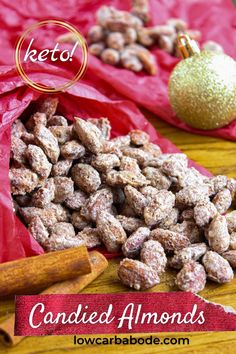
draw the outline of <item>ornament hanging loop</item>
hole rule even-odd
[[[182,33],[177,36],[177,43],[178,49],[180,53],[182,58],[185,59],[201,52],[196,42],[192,39],[186,34]]]

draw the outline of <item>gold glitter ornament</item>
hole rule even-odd
[[[207,130],[218,128],[226,125],[236,118],[236,62],[230,57],[226,55],[207,51],[200,51],[195,41],[191,40],[189,36],[183,34],[178,37],[178,47],[183,60],[177,64],[170,77],[169,84],[169,98],[173,109],[179,118],[192,127]]]

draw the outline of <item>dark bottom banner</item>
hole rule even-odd
[[[211,331],[236,331],[236,312],[231,308],[208,302],[198,296],[191,293],[169,292],[171,293],[132,293],[110,294],[88,294],[66,295],[46,295],[16,296],[16,304],[15,335],[22,336],[55,335],[84,334],[100,334],[172,332]]]

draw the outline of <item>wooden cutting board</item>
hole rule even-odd
[[[119,350],[125,353],[148,354],[158,353],[213,354],[232,354],[236,353],[236,332],[207,332],[202,333],[158,333],[154,335],[162,340],[166,337],[183,338],[188,338],[190,343],[185,345],[181,344],[156,346],[144,345],[114,346],[116,345],[89,345],[75,346],[73,343],[73,336],[63,336],[33,337],[24,339],[20,344],[13,348],[7,348],[0,344],[0,353],[12,354],[71,353],[81,352],[87,354],[93,352],[97,354],[104,353],[116,354]],[[213,138],[195,135],[183,132],[160,121],[155,117],[146,112],[145,114],[162,135],[168,138],[192,159],[205,167],[215,174],[224,174],[230,177],[236,177],[236,143]],[[120,260],[118,259],[109,260],[109,266],[105,273],[83,290],[83,293],[105,293],[126,292],[131,290],[121,285],[117,277],[117,267]],[[222,285],[208,282],[207,287],[199,294],[206,299],[227,306],[231,306],[236,309],[236,277],[231,283]],[[170,291],[177,290],[174,285],[174,280],[175,272],[169,271],[162,276],[160,284],[149,291]],[[7,314],[14,311],[14,304],[12,300],[0,301],[0,321],[7,317]],[[147,337],[149,334],[135,334],[134,337]],[[85,337],[102,337],[99,335],[94,336],[82,336]],[[125,335],[119,335],[119,337],[125,337]]]

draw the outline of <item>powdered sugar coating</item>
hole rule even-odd
[[[45,209],[34,207],[23,207],[19,209],[19,212],[22,217],[27,224],[30,224],[34,217],[40,217],[41,220],[46,228],[50,227],[58,221],[57,216],[55,210],[49,207],[45,208]]]
[[[92,160],[91,165],[95,168],[100,172],[106,172],[111,170],[116,167],[119,167],[120,163],[120,160],[117,155],[113,154],[101,154],[101,153],[96,156],[94,156]]]
[[[63,202],[68,198],[72,196],[74,192],[74,183],[71,178],[67,177],[66,177],[56,176],[58,177],[54,177],[55,191],[54,203],[61,203]]]
[[[101,180],[98,172],[91,166],[87,164],[78,164],[74,165],[71,172],[73,181],[75,182],[75,185],[84,191],[88,193],[92,193],[96,191],[99,187],[101,183]]]
[[[149,240],[145,242],[144,243],[140,253],[140,257],[141,261],[149,266],[153,269],[159,274],[163,272],[164,272],[167,262],[167,258],[165,254],[164,248],[162,247],[161,243],[155,240]]]
[[[201,241],[201,232],[194,221],[192,220],[185,220],[181,223],[178,223],[170,227],[170,230],[181,234],[185,236],[189,239],[190,243],[196,243]]]
[[[149,143],[149,139],[150,139],[149,135],[145,132],[140,130],[131,130],[129,134],[131,139],[131,143],[138,146],[141,146],[146,144]]]
[[[38,183],[38,178],[37,174],[33,172],[29,169],[24,167],[20,168],[11,168],[9,172],[9,176],[11,185],[11,191],[13,195],[23,195],[31,192],[37,187]]]
[[[146,241],[150,234],[150,230],[146,227],[139,227],[136,231],[131,234],[125,242],[122,247],[122,251],[125,256],[129,258],[133,258],[137,256],[142,248],[145,241]]]
[[[157,229],[152,230],[150,234],[150,239],[156,240],[160,242],[167,253],[168,252],[172,252],[187,247],[190,243],[189,239],[185,236],[181,234],[172,231],[160,229],[161,228],[157,228]]]
[[[85,150],[84,146],[79,143],[79,142],[75,140],[72,140],[65,143],[65,144],[61,146],[60,150],[63,157],[65,159],[71,160],[78,159],[85,155]]]
[[[147,180],[144,175],[125,170],[126,171],[120,171],[112,170],[107,173],[107,175],[106,182],[111,186],[124,186],[128,184],[134,187],[141,187],[150,183]]]
[[[154,144],[150,142],[149,143],[145,143],[142,147],[141,149],[149,154],[153,158],[155,158],[161,155],[162,153],[161,148],[156,144]]]
[[[52,202],[55,197],[55,187],[54,180],[53,178],[49,178],[42,188],[40,188],[33,193],[31,201],[31,205],[37,207],[41,208],[45,208]]]
[[[176,225],[178,221],[179,215],[179,210],[176,208],[172,208],[170,212],[166,218],[165,218],[158,224],[159,228],[166,229],[170,229]]]
[[[138,164],[136,159],[126,156],[122,156],[121,160],[120,161],[120,171],[128,171],[139,174],[141,173],[141,170]]]
[[[50,96],[49,97],[43,98],[38,101],[40,102],[37,102],[37,107],[38,111],[46,114],[47,118],[49,118],[55,114],[59,100],[58,97],[54,97]]]
[[[59,157],[60,153],[59,145],[57,140],[50,130],[45,127],[44,125],[40,124],[39,124],[35,126],[34,133],[35,139],[37,143],[43,150],[51,162],[54,164],[56,163]]]
[[[216,194],[212,201],[212,202],[215,206],[217,210],[220,214],[224,214],[230,207],[232,202],[232,197],[230,192],[228,189],[224,188]]]
[[[53,165],[52,170],[51,172],[53,176],[67,176],[72,165],[72,160],[60,160],[55,164]]]
[[[26,152],[27,146],[20,138],[16,137],[13,136],[11,140],[11,157],[16,163],[20,164],[24,164],[26,161]]]
[[[236,268],[236,250],[229,250],[227,251],[222,254],[223,258],[225,258],[230,264],[232,268]]]
[[[39,112],[37,112],[31,116],[26,123],[26,127],[29,131],[33,131],[36,125],[41,124],[45,126],[47,125],[47,118],[45,113]]]
[[[143,169],[142,172],[150,182],[151,186],[152,186],[160,190],[165,189],[169,189],[171,185],[171,182],[169,178],[164,175],[161,171],[156,168],[152,167],[147,167]]]
[[[217,210],[214,204],[209,201],[205,201],[207,202],[200,202],[196,204],[193,210],[193,215],[197,225],[200,227],[204,227],[208,225],[212,219],[216,216],[217,212]]]
[[[21,121],[20,119],[16,119],[13,123],[11,127],[11,136],[14,137],[21,138],[22,134],[26,132],[27,132],[27,131],[24,125]]]
[[[148,226],[152,226],[157,224],[161,222],[164,218],[166,218],[174,206],[175,202],[175,196],[172,192],[164,190],[161,190],[156,196],[154,200],[147,206],[144,209],[144,219],[146,223]]]
[[[133,158],[137,160],[138,164],[142,165],[141,166],[145,164],[146,161],[150,159],[151,155],[148,152],[144,151],[141,149],[134,147],[127,146],[123,146],[122,148],[121,146],[121,150],[124,156],[127,156]]]
[[[140,187],[140,192],[144,195],[148,202],[149,203],[155,200],[159,193],[159,190],[156,188],[152,186],[146,186],[141,188]]]
[[[32,169],[35,172],[42,177],[47,178],[50,174],[52,168],[52,164],[50,163],[49,162],[45,154],[41,148],[35,145],[30,145],[27,146],[25,153],[25,154]]]
[[[207,186],[203,185],[197,186],[193,185],[195,186],[191,186],[185,187],[177,193],[176,194],[176,201],[177,205],[184,208],[193,207],[198,203],[201,202],[205,202],[209,201],[208,193],[208,189]]]
[[[195,243],[197,244],[192,244],[187,247],[175,252],[174,256],[169,260],[169,265],[174,268],[178,269],[182,268],[184,264],[192,260],[196,261],[200,259],[206,252],[207,251],[207,247],[205,243]]]
[[[56,115],[54,115],[50,117],[47,121],[47,125],[48,127],[51,126],[68,126],[68,122],[66,118],[62,116]]]
[[[108,251],[111,252],[115,252],[119,251],[122,245],[126,241],[127,237],[125,232],[120,222],[112,215],[108,212],[104,211],[101,211],[98,215],[96,224],[102,241],[105,245]]]
[[[229,232],[231,233],[235,231],[236,231],[236,210],[233,211],[226,214],[226,219]]]
[[[29,225],[29,231],[38,243],[43,246],[47,241],[49,236],[49,234],[47,230],[39,216],[34,216],[36,217],[33,217]]]
[[[84,192],[80,190],[76,190],[72,195],[65,199],[65,202],[64,202],[67,207],[73,210],[80,210],[80,208],[84,205],[88,198],[87,196]]]
[[[86,227],[76,235],[76,238],[79,239],[84,242],[85,246],[89,248],[97,247],[101,245],[101,241],[98,230],[96,228]]]
[[[101,132],[103,138],[107,140],[111,139],[110,138],[111,130],[111,126],[109,121],[108,118],[107,118],[102,117],[98,119],[94,118],[89,118],[87,121],[95,125]]]
[[[89,221],[88,221],[83,217],[81,215],[79,211],[74,211],[71,216],[71,222],[72,224],[77,230],[82,231],[84,228],[92,226],[91,225]]]
[[[183,291],[187,291],[195,293],[197,293],[203,290],[205,286],[206,282],[206,273],[203,266],[200,264],[194,261],[188,261],[190,262],[186,263],[177,275],[176,280],[176,285]]]
[[[137,215],[142,216],[143,214],[144,209],[148,202],[147,201],[143,194],[133,187],[129,185],[127,186],[125,186],[124,191],[128,204],[130,205]]]
[[[58,144],[62,145],[72,140],[73,133],[72,126],[51,126],[48,128],[49,130],[57,140],[58,142]]]
[[[202,260],[204,266],[207,274],[207,277],[211,280],[220,283],[225,283],[229,282],[233,279],[234,275],[231,267],[228,261],[222,257],[222,256],[217,253],[213,251],[207,251]]]
[[[138,218],[134,217],[130,217],[123,215],[117,215],[117,218],[120,222],[125,231],[129,234],[133,233],[134,232],[140,227],[145,226],[145,225],[144,221]]]
[[[218,215],[214,217],[209,226],[207,233],[207,238],[210,246],[212,250],[216,252],[221,253],[225,251],[229,248],[230,242],[230,236],[228,232],[227,224],[226,219],[224,216],[218,214]]]
[[[102,134],[99,128],[93,124],[88,121],[79,118],[75,118],[75,123],[74,128],[76,133],[81,141],[87,148],[87,149],[96,154],[102,151],[103,142],[102,135]]]
[[[118,276],[121,281],[124,285],[128,286],[137,290],[144,290],[152,287],[160,282],[158,275],[152,268],[145,264],[137,260],[125,258],[120,263],[118,270]]]
[[[81,216],[85,217],[87,220],[96,221],[98,213],[102,211],[110,211],[113,203],[113,195],[110,189],[108,188],[103,188],[90,195],[89,197],[84,204],[81,209]]]

